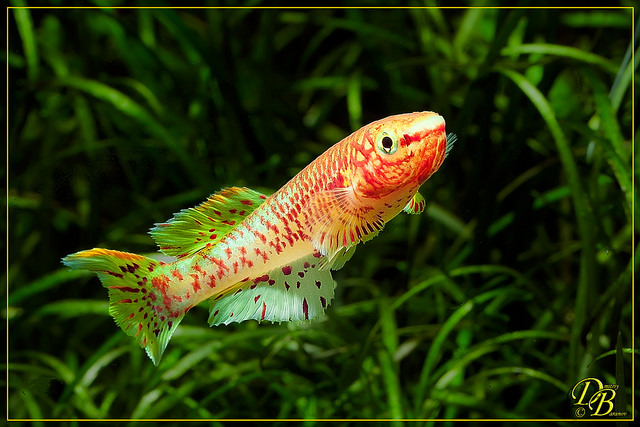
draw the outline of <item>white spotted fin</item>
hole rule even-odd
[[[267,320],[273,322],[302,321],[317,318],[323,315],[326,308],[332,300],[334,296],[335,283],[329,270],[320,268],[323,258],[319,253],[315,253],[275,269],[259,277],[253,278],[231,288],[229,292],[219,294],[210,299],[211,303],[209,322],[210,326],[244,321],[252,319],[258,321]]]

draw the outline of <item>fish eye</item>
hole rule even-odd
[[[398,143],[397,139],[395,135],[386,131],[381,132],[376,140],[376,146],[378,150],[382,153],[387,154],[394,154],[398,147]]]

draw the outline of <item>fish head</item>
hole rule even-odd
[[[361,197],[380,198],[398,192],[417,190],[432,174],[436,172],[444,160],[447,149],[447,138],[445,130],[445,120],[439,114],[432,112],[418,112],[392,116],[372,123],[362,129],[362,133],[354,141],[350,154],[353,174],[353,187],[355,194]]]

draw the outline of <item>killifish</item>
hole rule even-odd
[[[149,231],[162,253],[176,258],[174,262],[164,262],[136,254],[98,248],[78,252],[61,259],[71,269],[85,269],[95,272],[109,293],[109,312],[120,327],[143,347],[154,364],[158,364],[171,337],[186,313],[193,307],[206,300],[210,301],[209,326],[253,319],[260,322],[304,321],[322,316],[334,297],[335,284],[330,271],[339,269],[351,258],[358,243],[367,241],[377,235],[386,223],[402,211],[413,214],[424,211],[425,201],[417,189],[440,167],[456,139],[454,134],[446,135],[444,118],[433,112],[419,112],[391,116],[374,122],[356,131],[328,149],[271,196],[246,188],[226,188],[212,195],[200,205],[180,211],[166,222],[157,224]]]

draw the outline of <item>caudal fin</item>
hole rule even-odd
[[[173,333],[184,316],[184,312],[170,312],[167,307],[168,278],[157,271],[161,262],[139,255],[104,249],[92,249],[73,254],[63,258],[62,262],[73,269],[85,269],[95,272],[109,292],[109,312],[120,327],[129,335],[135,338],[146,351],[153,363],[157,365]]]

